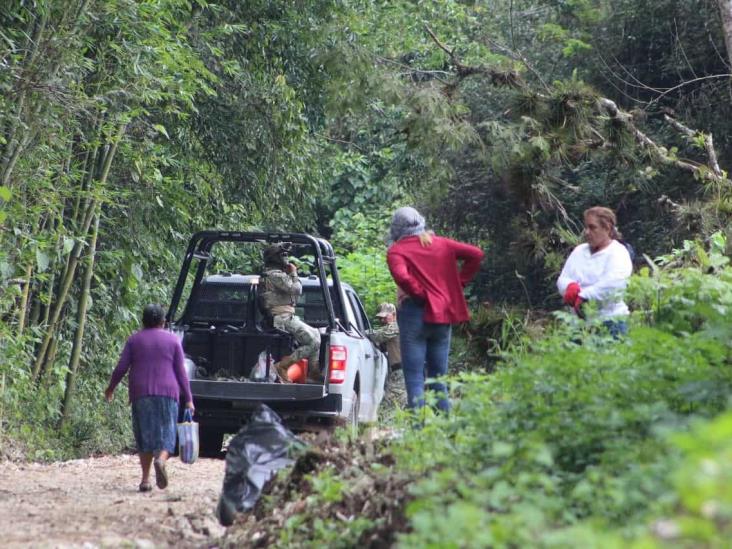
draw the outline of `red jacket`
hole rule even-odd
[[[463,291],[464,286],[472,279],[479,269],[484,253],[477,247],[441,237],[433,237],[431,245],[423,247],[417,236],[409,236],[402,239],[392,245],[387,251],[387,261],[392,275],[398,286],[410,296],[423,300],[425,304],[424,321],[429,323],[448,324],[468,321],[469,314]],[[463,261],[462,267],[458,269],[458,259]]]

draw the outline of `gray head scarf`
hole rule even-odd
[[[425,219],[417,210],[411,207],[403,207],[398,209],[394,212],[390,228],[390,239],[392,243],[398,241],[403,238],[420,234],[425,231]]]

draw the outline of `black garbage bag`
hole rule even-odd
[[[260,496],[263,487],[274,475],[277,471],[294,463],[293,453],[305,449],[306,445],[284,426],[280,417],[268,406],[261,404],[253,414],[250,420],[229,443],[226,458],[225,475],[222,492],[218,501],[217,513],[220,523],[225,526],[231,525],[237,512],[248,512],[254,507]]]

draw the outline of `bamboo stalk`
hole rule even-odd
[[[50,314],[46,331],[34,363],[32,373],[32,377],[34,381],[38,380],[47,363],[46,359],[49,346],[53,338],[54,338],[61,312],[67,300],[82,249],[82,241],[78,239],[75,243],[69,258],[68,267],[60,284],[58,296]],[[82,233],[85,234],[88,232],[92,217],[92,212],[88,212],[87,218],[89,222],[85,221]],[[96,209],[96,201],[91,202],[89,209],[93,211]]]
[[[27,314],[28,303],[32,271],[32,262],[29,262],[26,268],[24,279],[25,283],[22,291],[21,300],[18,311],[18,336],[22,335],[25,325]]]
[[[97,211],[95,218],[89,249],[87,256],[87,265],[82,288],[82,292],[79,301],[77,315],[77,325],[67,374],[65,391],[62,407],[61,427],[65,425],[70,415],[72,402],[75,392],[76,381],[87,314],[87,307],[93,274],[100,219],[100,215]]]
[[[17,134],[20,127],[27,98],[27,91],[24,86],[17,100],[17,115],[13,120],[7,136],[5,138],[7,143],[6,152],[3,158],[0,170],[2,185],[8,186],[12,172],[17,161],[25,147],[31,142],[29,136],[24,136],[19,139]],[[35,61],[39,53],[39,44],[41,43],[48,19],[48,11],[44,10],[39,23],[35,25],[28,49],[29,52],[25,59],[24,69],[29,69]]]
[[[58,349],[58,338],[54,336],[51,340],[47,350],[46,355],[44,359],[44,371],[54,364]],[[57,324],[57,326],[63,325],[63,313],[62,318]],[[46,384],[48,384],[48,378],[45,378]]]
[[[46,293],[48,302],[44,304],[41,302],[41,307],[42,315],[38,317],[40,318],[39,325],[46,326],[48,325],[51,311],[51,306],[52,298],[54,291],[56,280],[56,274],[52,273],[48,281],[47,286]]]
[[[77,239],[69,258],[69,265],[59,289],[59,294],[51,315],[50,321],[32,369],[32,379],[37,382],[47,364],[46,357],[49,345],[54,337],[62,310],[66,302],[82,250],[82,242]],[[103,187],[106,183],[119,142],[124,134],[127,125],[121,124],[115,136],[112,140],[105,154],[98,186]],[[97,198],[92,198],[84,216],[83,226],[80,234],[87,235],[97,208]]]

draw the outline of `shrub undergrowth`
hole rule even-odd
[[[422,429],[407,429],[404,438],[393,447],[399,466],[423,478],[413,486],[407,511],[411,529],[398,538],[402,547],[594,547],[652,546],[671,542],[712,543],[723,538],[731,501],[710,478],[730,482],[721,465],[730,448],[722,437],[731,419],[705,424],[727,409],[732,389],[727,303],[732,303],[732,273],[723,254],[724,240],[715,234],[707,251],[695,243],[656,261],[634,278],[628,297],[637,311],[629,337],[617,342],[596,329],[560,322],[541,339],[530,338],[504,352],[495,372],[489,375],[478,371],[462,373],[452,382],[454,408],[449,416],[427,414]],[[711,462],[706,480],[693,473]]]

